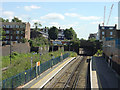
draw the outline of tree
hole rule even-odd
[[[64,32],[65,38],[69,40],[74,39],[72,40],[77,39],[77,35],[73,29],[72,26],[70,29],[66,29]]]
[[[42,26],[40,22],[36,22],[34,23],[35,29],[36,30],[38,30],[39,25],[41,27]]]
[[[0,22],[9,22],[9,19],[6,19],[6,20],[0,17]]]
[[[4,39],[5,38],[4,33],[5,35],[5,31],[0,27],[0,41]]]
[[[53,26],[54,27],[52,27],[48,30],[49,38],[53,40],[57,39],[58,37],[58,29],[57,28]]]
[[[22,20],[18,19],[20,18],[14,17],[11,22],[22,22]]]

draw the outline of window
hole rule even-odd
[[[110,35],[113,35],[113,32],[110,32]]]
[[[10,28],[13,28],[12,24],[11,26],[10,24]]]
[[[9,28],[9,25],[6,25],[6,28]]]
[[[3,28],[5,28],[5,25],[2,25]]]
[[[103,30],[102,35],[104,35],[105,34]]]
[[[16,31],[16,34],[19,34],[19,31]]]
[[[11,36],[11,40],[13,37],[14,36]]]
[[[17,26],[16,24],[16,28],[19,28],[18,24]]]
[[[15,28],[15,25],[11,26],[14,28]]]
[[[21,36],[21,39],[23,39],[23,36]]]
[[[23,28],[23,25],[20,25],[20,28]]]
[[[6,39],[9,39],[9,36],[6,36]]]
[[[9,30],[6,30],[6,34],[9,34]]]
[[[21,31],[21,34],[23,34],[23,31]]]
[[[16,39],[19,39],[18,35],[17,37],[16,35]]]

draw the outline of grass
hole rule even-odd
[[[14,55],[12,55],[11,61],[11,65],[10,62],[10,57],[8,56],[4,56],[2,59],[2,68],[7,67],[9,68],[7,70],[2,72],[2,78],[3,80],[10,77],[20,73],[26,70],[31,68],[31,58],[32,56],[33,64],[33,68],[35,66],[37,61],[40,61],[42,63],[47,61],[51,59],[52,59],[51,54],[54,54],[52,55],[56,57],[60,56],[62,51],[61,50],[59,51],[51,52],[44,54],[40,56],[39,54],[34,54],[33,56],[33,53],[23,54],[14,53]],[[74,56],[78,55],[74,52],[70,52],[66,51],[68,52],[64,52],[61,54],[70,53],[70,56]]]

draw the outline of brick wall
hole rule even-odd
[[[11,46],[11,50],[12,52],[25,53],[29,53],[30,51],[30,47],[28,42],[26,43],[18,43]],[[2,49],[2,56],[6,56],[10,54],[10,45],[8,45],[1,47]]]

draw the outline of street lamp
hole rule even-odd
[[[11,40],[11,29],[10,32],[10,65],[11,63],[11,57],[12,51]]]

